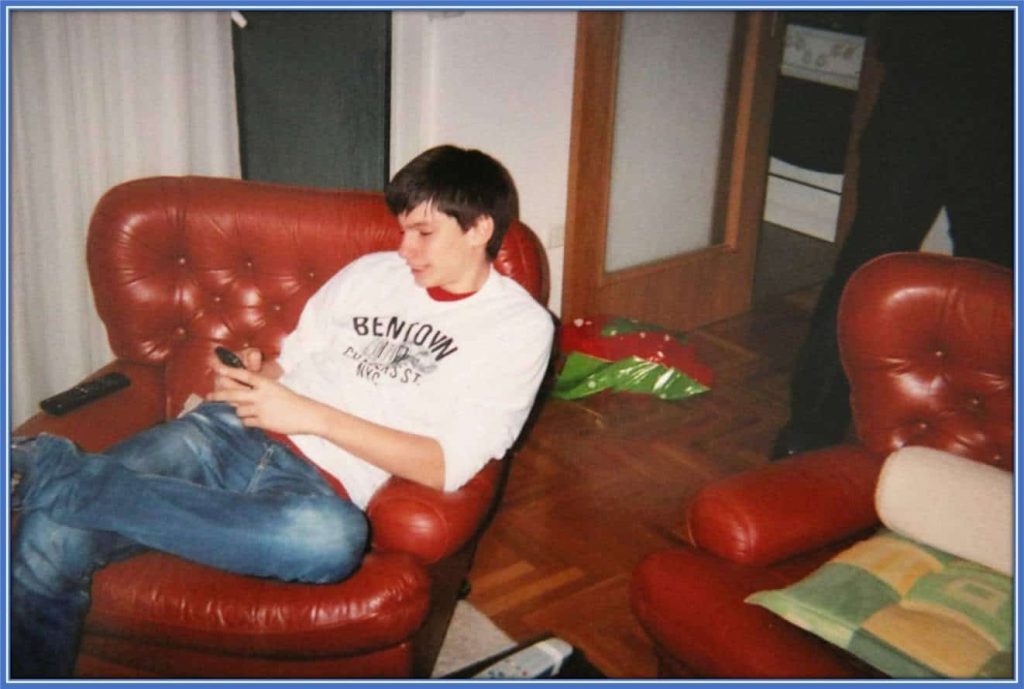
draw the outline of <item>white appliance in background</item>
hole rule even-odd
[[[773,156],[770,160],[764,220],[830,242],[835,240],[843,175],[816,171],[794,165]],[[853,91],[857,90],[863,58],[865,40],[863,36],[842,33],[796,24],[788,24],[786,31],[785,46],[780,73],[784,76]]]
[[[842,186],[844,175],[819,172],[796,166],[772,156],[769,166],[764,220],[829,242],[835,241]]]
[[[766,221],[830,242],[835,242],[840,199],[844,175],[816,171],[788,163],[776,157],[770,157],[764,216]],[[796,24],[788,24],[781,71],[782,76],[805,80],[837,88],[857,91],[865,44],[865,37]],[[943,208],[938,214],[921,246],[921,250],[935,253],[952,254],[952,243],[948,233],[949,220]]]

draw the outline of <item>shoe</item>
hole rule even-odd
[[[798,454],[838,444],[843,438],[843,433],[828,432],[820,430],[812,431],[795,426],[791,421],[781,429],[772,448],[769,460],[774,461],[787,458]]]

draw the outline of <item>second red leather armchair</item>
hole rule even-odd
[[[841,678],[877,676],[877,672],[841,650],[744,601],[752,592],[786,586],[804,577],[842,549],[878,528],[873,497],[880,467],[889,453],[908,444],[932,447],[1012,471],[1014,451],[1014,333],[1013,278],[1011,271],[976,260],[915,253],[885,255],[863,266],[849,282],[840,306],[839,335],[843,363],[852,387],[851,399],[859,442],[800,455],[719,481],[702,489],[686,509],[686,546],[649,555],[635,570],[632,585],[632,609],[654,642],[661,675],[746,678]]]

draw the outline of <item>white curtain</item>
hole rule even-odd
[[[112,358],[101,322],[95,313],[85,265],[85,235],[92,209],[103,192],[119,182],[144,176],[191,174],[238,177],[240,169],[229,13],[218,12],[168,11],[16,11],[10,14],[10,292],[9,409],[14,426],[36,411],[39,400],[72,385]]]

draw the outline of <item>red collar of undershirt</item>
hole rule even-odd
[[[427,290],[429,296],[435,301],[444,302],[456,301],[467,298],[476,293],[477,292],[458,293],[454,293],[440,287],[429,287]]]

